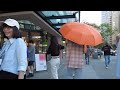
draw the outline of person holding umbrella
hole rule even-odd
[[[68,40],[66,48],[66,59],[67,73],[68,79],[80,79],[81,77],[82,70],[83,66],[83,56],[82,58],[83,54],[83,45],[79,45],[73,42]]]
[[[59,30],[59,31],[65,39],[66,39],[71,41],[68,41],[66,48],[66,58],[68,75],[70,79],[80,79],[81,77],[83,62],[82,58],[83,54],[83,51],[86,52],[86,47],[87,45],[91,46],[95,46],[100,44],[103,43],[103,40],[101,35],[99,31],[95,28],[91,26],[84,23],[74,22],[69,22],[63,25],[62,26]],[[73,76],[74,73],[74,78]]]

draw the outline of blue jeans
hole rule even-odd
[[[106,55],[104,56],[105,60],[105,65],[107,68],[110,62],[110,55]]]
[[[71,68],[67,67],[67,73],[68,79],[81,79],[82,69],[83,68]]]

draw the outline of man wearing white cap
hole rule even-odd
[[[27,67],[27,47],[24,41],[21,37],[21,34],[19,30],[20,27],[18,22],[16,20],[12,19],[7,19],[3,22],[2,26],[3,30],[3,34],[4,38],[7,38],[8,39],[4,44],[0,52],[0,59],[1,57],[0,62],[1,62],[0,65],[0,79],[24,79],[25,74]]]

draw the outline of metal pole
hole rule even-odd
[[[79,23],[80,21],[80,11],[78,11],[79,15]]]

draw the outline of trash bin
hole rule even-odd
[[[98,59],[98,52],[94,52],[93,55],[93,59]]]

